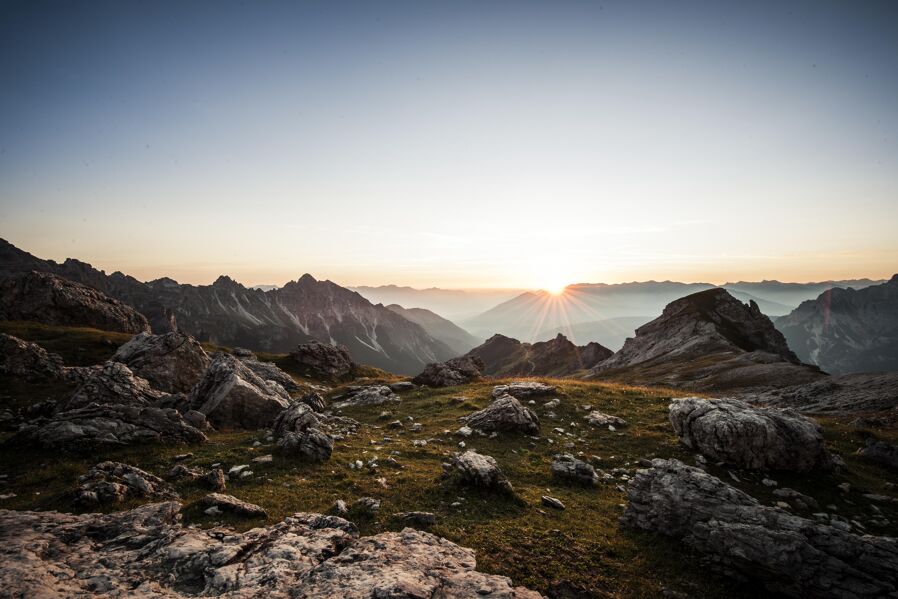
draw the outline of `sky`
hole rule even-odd
[[[108,271],[120,270],[145,280],[167,275],[185,283],[208,283],[224,273],[246,284],[281,284],[306,272],[347,285],[555,288],[575,282],[781,280],[802,281],[891,276],[898,266],[898,3],[850,2],[288,2],[0,2],[0,236],[42,258],[76,257]]]

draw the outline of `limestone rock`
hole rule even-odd
[[[484,363],[479,358],[472,356],[457,357],[442,363],[429,363],[421,373],[412,380],[414,384],[432,387],[444,387],[465,384],[480,378]]]
[[[36,343],[32,343],[0,332],[0,375],[7,375],[31,381],[62,379],[65,368],[61,357],[56,354],[49,353]]]
[[[890,468],[898,470],[898,446],[893,445],[883,441],[877,441],[870,439],[866,446],[858,451],[858,454],[864,458]]]
[[[500,487],[509,487],[508,481],[493,457],[480,454],[472,450],[468,450],[461,454],[453,457],[453,464],[462,482],[473,486],[489,488]]]
[[[151,407],[91,404],[82,408],[56,413],[49,417],[39,418],[24,425],[7,443],[12,446],[25,445],[36,445],[50,449],[62,449],[75,452],[91,451],[97,449],[153,442],[174,443],[201,443],[206,441],[206,435],[188,424],[176,410]]]
[[[551,468],[553,475],[562,479],[582,484],[593,485],[597,483],[599,478],[593,466],[583,461],[576,458],[570,454],[560,454],[554,456]]]
[[[154,388],[172,393],[181,392],[188,393],[202,378],[211,361],[201,344],[191,336],[176,332],[171,332],[161,335],[146,333],[138,334],[118,349],[111,360],[127,365],[135,374],[147,380]]]
[[[135,406],[152,406],[169,399],[169,395],[152,387],[148,381],[136,375],[124,364],[108,360],[101,368],[92,370],[85,378],[83,382],[69,398],[57,406],[57,410],[62,411],[77,409],[91,404]]]
[[[687,466],[678,460],[654,459],[651,468],[638,470],[630,482],[628,490],[629,504],[622,518],[623,524],[676,538],[710,559],[708,563],[728,574],[734,572],[760,581],[771,591],[793,597],[871,598],[892,596],[898,593],[898,540],[893,538],[859,535],[794,515],[784,510],[760,505],[754,498],[697,468]]]
[[[347,407],[359,406],[378,405],[389,402],[401,402],[399,396],[395,395],[389,387],[384,385],[370,385],[350,388],[348,393],[331,406],[335,409],[343,409]]]
[[[584,417],[590,425],[601,427],[613,426],[617,428],[625,427],[627,423],[624,419],[598,411],[591,411],[588,415]]]
[[[395,393],[407,391],[414,389],[416,385],[410,381],[401,381],[389,384],[390,389]]]
[[[813,421],[791,410],[781,410],[753,407],[736,399],[704,399],[692,397],[674,400],[669,406],[669,419],[676,433],[685,445],[697,450],[707,457],[745,468],[783,470],[806,472],[814,469],[831,467],[831,459],[825,448],[820,427]]]
[[[243,501],[231,495],[219,493],[211,493],[202,498],[200,502],[204,506],[217,508],[221,511],[248,518],[267,518],[267,512],[261,507],[257,505]]]
[[[432,526],[436,521],[436,517],[434,513],[430,512],[414,511],[402,512],[394,514],[393,517],[398,520],[421,526]]]
[[[49,273],[32,271],[0,280],[0,320],[30,320],[52,325],[92,327],[103,330],[130,333],[149,331],[150,327],[145,317],[129,306],[104,294],[93,288]]]
[[[260,378],[237,358],[228,354],[217,354],[201,380],[192,391],[189,401],[192,408],[204,413],[211,424],[217,428],[246,429],[257,429],[271,426],[277,416],[290,405],[290,397],[282,387],[268,383]]]
[[[520,432],[533,435],[539,435],[539,417],[530,409],[525,407],[515,398],[509,395],[505,395],[498,398],[482,410],[473,413],[466,417],[466,423],[468,427],[485,432],[502,431]]]
[[[526,399],[553,394],[557,391],[557,387],[552,385],[539,382],[529,381],[518,381],[505,385],[498,385],[493,388],[492,393],[493,398],[501,397],[504,395],[510,395],[518,399]]]
[[[329,459],[332,453],[334,444],[333,439],[327,434],[316,428],[311,428],[302,432],[288,432],[279,439],[278,446],[285,451],[299,456],[310,461],[325,461]]]
[[[258,360],[253,353],[252,357],[244,356],[237,356],[245,365],[263,380],[276,383],[289,392],[297,391],[301,388],[289,374],[273,363]]]
[[[275,437],[280,437],[288,433],[294,433],[303,432],[310,428],[317,427],[321,424],[319,418],[316,414],[306,403],[300,402],[296,402],[284,410],[275,418],[272,430]]]
[[[326,411],[326,404],[322,396],[316,392],[312,392],[304,395],[300,398],[300,402],[301,402],[307,405],[315,412],[320,413]]]
[[[298,345],[289,355],[298,364],[300,369],[313,378],[329,380],[345,380],[351,377],[357,366],[352,360],[346,347],[326,344],[318,342],[311,342]]]
[[[83,506],[92,507],[119,503],[127,499],[142,498],[157,500],[175,499],[179,497],[172,487],[159,478],[140,469],[120,462],[106,461],[97,464],[78,479],[79,484],[76,501]]]

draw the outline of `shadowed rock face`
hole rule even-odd
[[[862,373],[831,376],[807,383],[792,385],[778,389],[773,389],[760,393],[751,393],[744,396],[746,400],[765,405],[794,408],[804,413],[835,413],[870,412],[894,409],[898,404],[898,371],[884,373]]]
[[[523,406],[516,398],[509,395],[504,395],[492,401],[485,409],[473,413],[465,418],[466,425],[473,429],[485,432],[519,432],[532,435],[538,435],[540,430],[539,419],[533,411]]]
[[[752,497],[697,468],[690,467],[677,460],[654,459],[650,469],[639,470],[628,485],[629,504],[621,520],[623,524],[676,538],[700,553],[710,557],[709,564],[721,570],[759,580],[771,591],[794,597],[868,598],[893,596],[898,590],[898,540],[884,537],[861,536],[791,514],[781,509],[762,506]]]
[[[743,304],[720,287],[690,295],[670,303],[659,317],[637,329],[635,337],[627,339],[622,349],[591,370],[590,378],[610,378],[638,384],[661,385],[698,390],[768,388],[813,381],[825,376],[818,369],[802,364],[788,346],[784,338],[753,301]]]
[[[0,510],[0,588],[17,596],[35,597],[92,595],[96,593],[171,599],[201,595],[237,598],[338,597],[348,599],[369,599],[373,597],[440,597],[444,599],[465,599],[482,596],[498,599],[540,599],[540,594],[512,585],[508,578],[477,572],[474,552],[431,534],[410,529],[359,538],[355,525],[338,517],[298,513],[273,526],[255,528],[243,533],[222,529],[197,529],[181,527],[178,502],[146,504],[133,510],[106,515],[96,514],[78,515]]]
[[[57,406],[58,411],[72,410],[94,404],[108,405],[115,404],[130,406],[150,406],[169,399],[169,394],[153,389],[147,380],[137,376],[123,363],[108,361],[100,367],[92,368],[76,391],[67,399]]]
[[[805,472],[815,469],[832,467],[820,428],[814,421],[792,410],[757,408],[735,399],[705,399],[693,397],[673,400],[669,408],[669,418],[674,430],[684,444],[712,459],[745,468],[783,470]]]
[[[432,387],[444,387],[464,384],[480,378],[483,364],[478,357],[466,356],[453,359],[443,363],[429,363],[422,372],[412,380],[412,384],[425,385]]]
[[[237,358],[228,354],[218,354],[192,392],[189,401],[192,408],[203,413],[214,426],[224,428],[253,429],[271,426],[277,416],[290,405],[290,397],[280,385],[263,380]]]
[[[64,373],[65,368],[61,357],[56,354],[49,353],[38,345],[0,332],[0,373],[32,381],[59,379],[65,378]]]
[[[171,486],[159,478],[140,469],[120,462],[106,461],[95,465],[84,475],[80,477],[76,500],[82,506],[93,507],[118,503],[135,498],[145,498],[156,500],[177,499],[178,495]]]
[[[289,355],[297,363],[302,371],[309,375],[319,379],[340,381],[351,377],[357,366],[352,360],[347,349],[343,346],[327,344],[315,341],[298,345]]]
[[[155,335],[148,333],[141,333],[120,347],[111,359],[125,364],[136,374],[148,380],[155,388],[172,393],[179,392],[190,392],[193,387],[202,377],[211,360],[202,347],[193,337],[180,333],[173,332],[161,335]]]
[[[788,315],[778,318],[776,324],[798,356],[805,362],[816,365],[825,371],[835,374],[888,371],[898,371],[898,273],[887,283],[867,287],[859,290],[835,288],[826,291],[814,300],[805,301]]]
[[[145,317],[131,307],[92,288],[45,272],[32,272],[0,280],[0,320],[30,320],[53,325],[80,326],[129,333],[138,333],[151,330]]]
[[[559,333],[553,340],[529,344],[497,333],[481,345],[473,349],[466,355],[479,358],[484,363],[483,374],[491,376],[566,376],[585,369],[591,368],[611,356],[613,352],[597,343],[593,342],[581,347],[576,346],[563,335]]]

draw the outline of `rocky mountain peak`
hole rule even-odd
[[[577,346],[561,333],[551,340],[530,344],[496,333],[481,345],[471,351],[466,355],[480,358],[484,364],[484,374],[494,376],[526,376],[533,375],[556,376],[565,376],[581,370],[590,368],[611,355],[611,351],[594,342],[582,347]]]

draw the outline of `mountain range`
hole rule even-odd
[[[473,349],[466,355],[479,358],[484,365],[483,374],[490,376],[547,376],[562,377],[593,367],[612,355],[612,351],[594,342],[578,347],[560,333],[551,340],[529,344],[498,334],[493,336],[481,345]]]
[[[86,263],[69,258],[61,264],[38,258],[17,248],[4,240],[0,240],[0,276],[33,271],[48,272],[91,287],[136,309],[147,318],[154,332],[179,331],[189,333],[201,341],[265,351],[283,352],[312,339],[346,346],[355,361],[372,365],[399,373],[416,373],[427,363],[449,359],[456,353],[445,343],[431,336],[418,324],[381,305],[374,305],[359,294],[328,281],[318,281],[308,273],[280,288],[265,291],[246,287],[223,275],[210,285],[188,285],[166,278],[143,282],[119,272],[108,275]]]

